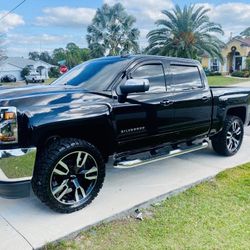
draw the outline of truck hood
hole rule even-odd
[[[41,85],[36,85],[34,86],[27,86],[19,88],[0,88],[0,106],[14,106],[21,110],[24,109],[26,110],[41,106],[50,106],[67,104],[70,105],[76,103],[93,103],[104,102],[112,97],[101,93],[96,93],[90,92],[81,88],[72,88],[71,86],[57,85],[47,85],[49,86]]]

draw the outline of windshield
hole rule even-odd
[[[126,66],[128,62],[128,58],[116,57],[107,57],[105,58],[87,61],[75,67],[52,83],[54,85],[62,85],[81,86],[85,89],[93,91],[101,91],[106,90],[121,70]]]

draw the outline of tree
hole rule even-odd
[[[60,75],[59,68],[57,67],[53,67],[51,68],[50,69],[48,73],[49,77],[50,78],[58,78]]]
[[[250,27],[247,28],[243,31],[240,33],[240,35],[246,37],[250,37]]]
[[[38,52],[34,51],[33,52],[29,52],[29,59],[34,60],[39,60],[40,55],[39,54]]]
[[[108,4],[104,4],[101,8],[98,8],[94,17],[92,21],[92,24],[88,26],[87,31],[87,40],[89,48],[93,57],[99,57],[105,55],[116,55],[128,53],[137,53],[139,49],[138,40],[140,31],[134,27],[136,20],[135,18],[127,13],[121,3],[118,3],[110,7]]]
[[[177,5],[171,11],[165,10],[161,11],[166,17],[166,19],[160,19],[155,23],[160,27],[149,32],[147,36],[149,43],[147,50],[148,54],[155,54],[189,58],[197,59],[204,54],[207,54],[212,57],[218,57],[222,63],[223,59],[221,53],[221,46],[224,44],[213,34],[224,34],[221,25],[209,21],[208,13],[209,9],[204,8],[203,6],[199,7],[194,5],[186,6],[182,9]]]
[[[41,52],[39,58],[41,60],[47,63],[52,64],[53,64],[53,62],[52,58],[49,53],[50,52],[45,51],[43,52]]]
[[[59,61],[62,61],[66,59],[66,53],[64,49],[62,48],[56,48],[58,49],[54,49],[52,56],[54,63],[54,64],[58,64]]]
[[[72,42],[67,44],[65,49],[63,48],[59,48],[54,50],[52,56],[53,62],[56,66],[59,62],[65,61],[65,64],[70,68],[71,68],[85,61],[90,59],[90,53],[89,49],[85,48],[81,48],[74,43]]]
[[[66,47],[66,62],[69,68],[71,68],[81,63],[82,62],[81,57],[81,50],[76,44],[71,42],[72,43],[68,43]]]
[[[88,48],[85,48],[81,49],[81,57],[82,61],[86,61],[90,59],[91,58],[90,54],[90,50]]]
[[[49,53],[50,52],[45,51],[40,53],[35,51],[31,52],[29,52],[29,59],[34,60],[41,60],[48,63],[52,64],[53,62],[52,58]]]
[[[29,76],[30,71],[31,70],[27,67],[23,68],[21,72],[21,75],[24,79],[28,74]]]

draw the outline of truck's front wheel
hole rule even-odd
[[[224,125],[222,131],[218,134],[211,138],[213,149],[219,154],[226,156],[231,156],[237,153],[241,146],[243,140],[244,130],[244,126],[242,121],[239,117],[235,116],[228,116],[225,120]]]
[[[92,145],[84,140],[74,139],[62,139],[53,143],[38,156],[37,162],[32,181],[32,187],[34,192],[42,202],[43,202],[55,211],[63,213],[70,213],[81,209],[90,203],[97,195],[102,187],[105,176],[105,165],[102,157],[99,151]]]

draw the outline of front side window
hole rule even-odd
[[[189,90],[193,89],[202,88],[203,86],[199,70],[197,66],[192,66],[176,65],[172,65],[171,64],[170,69],[172,76],[172,83],[171,85],[174,90]]]
[[[148,65],[143,65],[138,67],[132,74],[131,77],[134,79],[148,79],[150,84],[150,87],[149,92],[161,92],[166,91],[165,78],[163,68],[161,64],[146,64]]]

